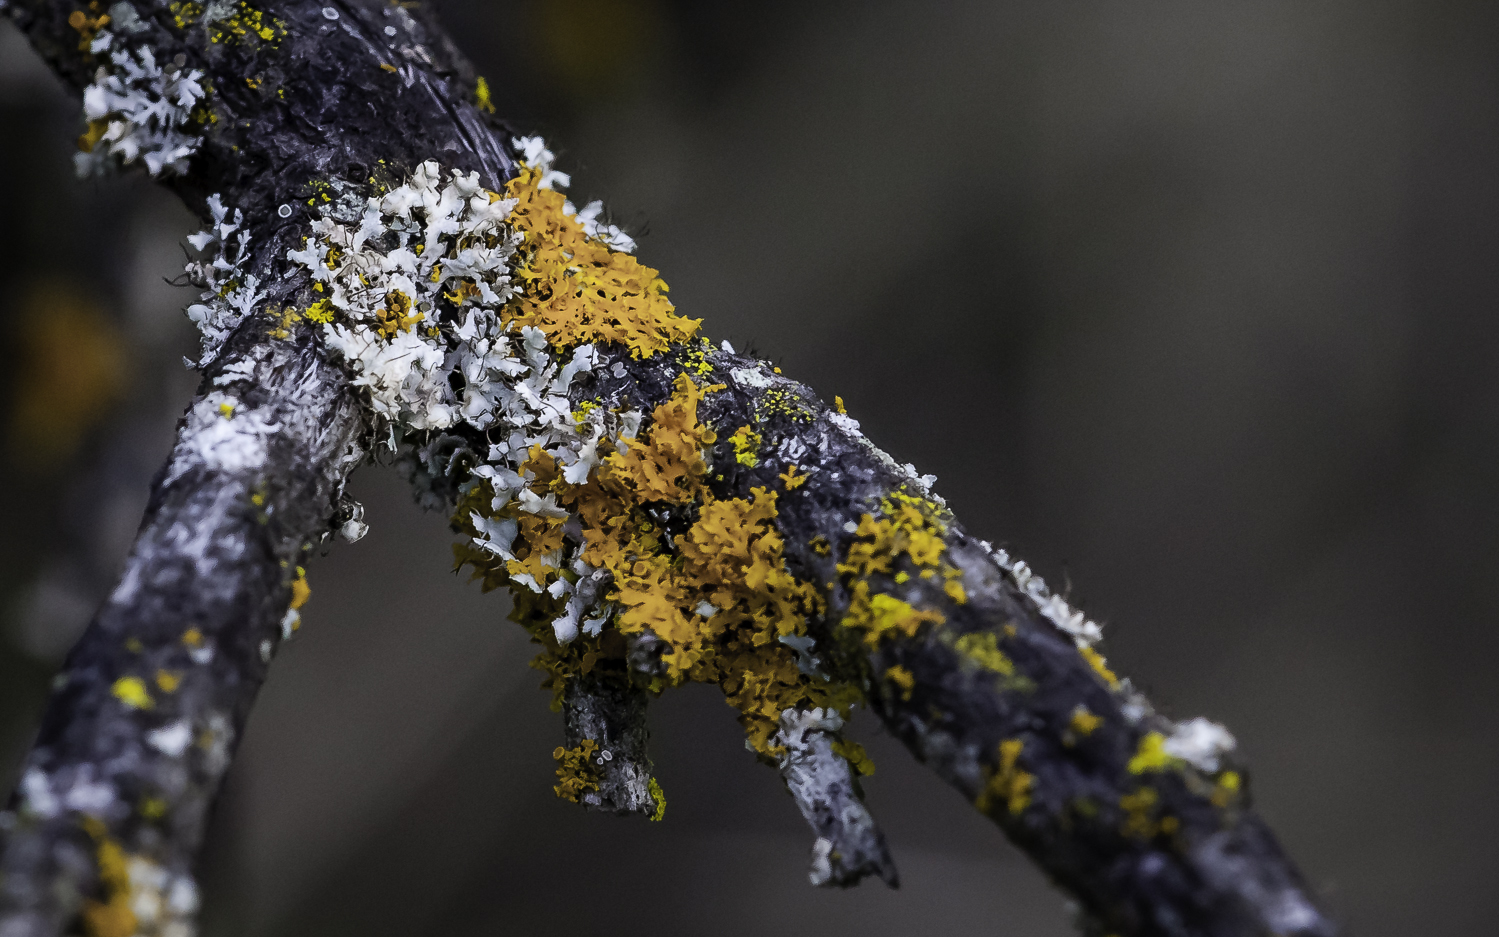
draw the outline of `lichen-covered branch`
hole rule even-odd
[[[853,706],[866,706],[1076,898],[1089,931],[1121,935],[1331,935],[1335,930],[1250,804],[1230,734],[1205,720],[1172,723],[1109,669],[1095,647],[1100,631],[1011,556],[967,535],[925,478],[874,447],[837,400],[831,407],[768,363],[709,342],[598,204],[574,207],[543,140],[498,134],[487,116],[488,89],[413,5],[370,2],[230,4],[120,2],[104,10],[35,0],[10,4],[12,14],[84,100],[83,171],[137,163],[181,192],[206,220],[188,276],[204,291],[188,312],[203,334],[204,389],[186,422],[125,581],[74,655],[10,814],[0,870],[0,937],[58,934],[78,915],[93,934],[165,933],[191,917],[190,860],[217,777],[275,643],[308,590],[298,563],[308,546],[335,526],[354,538],[364,524],[340,488],[367,446],[397,457],[423,503],[451,511],[458,561],[488,588],[508,587],[565,722],[556,793],[597,809],[661,817],[666,802],[646,754],[646,700],[688,681],[716,684],[739,714],[748,748],[778,773],[814,833],[812,881],[847,886],[872,873],[893,884],[896,870],[856,780],[874,766],[842,729]],[[168,508],[176,497],[205,519],[189,528]]]

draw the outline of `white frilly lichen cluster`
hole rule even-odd
[[[150,46],[132,50],[109,30],[99,30],[90,41],[90,52],[102,58],[93,82],[84,91],[83,104],[89,130],[79,139],[80,151],[74,158],[79,176],[96,175],[117,164],[127,165],[142,161],[152,177],[182,173],[203,141],[193,122],[193,108],[206,97],[202,72],[176,62],[158,63]]]

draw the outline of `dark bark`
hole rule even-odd
[[[323,205],[360,205],[374,184],[398,182],[424,159],[477,173],[496,190],[514,170],[504,137],[475,104],[472,72],[425,11],[371,2],[265,3],[269,37],[214,42],[214,25],[141,0],[129,42],[203,74],[211,89],[200,126],[203,140],[186,173],[164,180],[205,218],[211,193],[244,210],[252,238],[251,268],[267,286],[264,298],[207,371],[202,395],[162,476],[123,582],[69,659],[6,823],[0,862],[0,937],[63,934],[79,911],[104,915],[121,887],[108,850],[148,859],[166,871],[162,889],[186,880],[210,803],[278,637],[299,560],[352,509],[338,506],[346,473],[363,457],[366,421],[346,378],[305,322],[278,330],[274,310],[308,287],[285,259]],[[843,623],[856,583],[837,566],[858,538],[857,525],[884,497],[925,487],[864,440],[852,423],[762,362],[724,350],[709,354],[704,379],[728,385],[702,403],[702,417],[719,431],[714,494],[742,498],[793,461],[808,469],[805,485],[782,494],[778,519],[791,571],[824,589],[829,613],[812,627],[818,651],[838,677],[861,687],[891,730],[919,757],[984,810],[1083,906],[1089,928],[1121,935],[1328,935],[1335,932],[1238,785],[1180,759],[1140,759],[1176,728],[1079,649],[1026,576],[944,517],[945,560],[958,570],[966,600],[898,565],[863,580],[868,590],[941,612],[941,625],[867,645]],[[845,884],[871,872],[894,879],[881,837],[862,811],[852,779],[817,780],[789,757],[782,775],[826,847],[829,880]],[[625,754],[598,806],[638,812],[647,766],[642,701],[607,685],[567,688],[569,746],[597,731]],[[24,0],[7,8],[41,54],[77,90],[92,80],[95,64],[68,20],[73,4]],[[674,354],[646,360],[617,354],[572,394],[648,407],[666,399],[682,363]],[[234,392],[239,432],[260,424],[263,454],[229,461],[203,456],[204,407]],[[725,443],[735,428],[753,422],[781,460],[741,466]],[[1006,667],[980,666],[961,648],[981,645]]]

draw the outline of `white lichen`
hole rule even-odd
[[[213,194],[207,201],[212,221],[208,228],[187,238],[194,250],[207,253],[212,247],[212,256],[190,262],[186,269],[189,280],[203,291],[199,302],[188,306],[187,315],[201,333],[202,351],[200,365],[210,364],[229,335],[265,298],[258,276],[248,272],[250,236],[245,226],[242,210],[235,209],[231,217],[219,194]]]
[[[1213,774],[1219,770],[1222,757],[1236,749],[1236,741],[1233,735],[1223,726],[1201,717],[1197,717],[1176,725],[1161,747],[1167,755],[1186,761],[1205,773]]]
[[[80,176],[94,175],[116,163],[126,165],[141,161],[153,177],[185,172],[190,157],[199,150],[203,138],[191,128],[193,108],[206,97],[199,69],[187,69],[174,62],[159,65],[150,46],[128,49],[111,31],[103,30],[96,35],[90,48],[95,56],[108,55],[83,95],[84,115],[91,124],[91,147],[74,158]]]
[[[520,511],[554,519],[569,516],[552,494],[539,495],[529,489],[530,472],[523,468],[535,446],[555,458],[569,484],[584,484],[601,460],[600,446],[634,436],[643,416],[637,411],[618,412],[601,407],[574,414],[568,394],[576,380],[600,367],[600,352],[587,343],[564,355],[554,351],[540,328],[506,325],[500,311],[515,295],[512,279],[521,235],[507,220],[515,202],[483,189],[476,173],[445,173],[437,162],[427,161],[405,183],[362,204],[324,209],[303,245],[286,256],[309,274],[314,290],[305,316],[321,324],[326,344],[338,352],[367,396],[382,441],[393,449],[406,434],[429,434],[428,442],[407,454],[425,478],[447,478],[458,441],[440,432],[460,425],[490,435],[486,453],[473,453],[464,490],[484,480],[494,490],[493,513],[513,502]],[[611,610],[602,601],[608,574],[583,562],[580,543],[553,565],[571,572],[546,588],[565,608],[552,625],[559,642],[599,633]],[[476,547],[508,560],[516,532],[516,521],[491,521],[475,513]],[[542,172],[544,186],[566,185],[569,177],[550,168],[552,155],[538,137],[514,141],[528,165]],[[620,250],[634,245],[617,228],[599,223],[600,206],[591,204],[575,215],[588,233]],[[541,592],[543,585],[524,573],[512,575],[512,583]],[[235,313],[204,321],[235,322]]]

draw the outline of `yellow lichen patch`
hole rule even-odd
[[[90,899],[85,903],[82,916],[85,928],[90,937],[132,937],[136,932],[138,921],[132,909],[130,879],[126,854],[120,844],[109,837],[102,822],[91,817],[83,821],[84,828],[96,842],[96,860],[104,901]]]
[[[1082,737],[1088,737],[1102,723],[1102,719],[1088,710],[1085,706],[1079,705],[1074,709],[1069,723],[1069,727],[1071,731]]]
[[[411,331],[414,326],[425,318],[424,313],[412,310],[413,302],[411,298],[400,290],[392,290],[385,296],[385,304],[376,312],[376,332],[388,340],[393,339],[399,333]]]
[[[1030,804],[1030,792],[1034,786],[1035,776],[1018,767],[1018,760],[1025,744],[1022,739],[1009,739],[1000,743],[998,753],[1000,762],[996,768],[985,768],[986,781],[974,804],[981,812],[988,813],[999,804],[1003,804],[1011,815],[1019,815]]]
[[[1124,820],[1121,826],[1121,831],[1124,835],[1144,840],[1152,839],[1161,830],[1154,816],[1155,808],[1159,798],[1155,789],[1143,787],[1136,791],[1121,796],[1119,806],[1124,812]]]
[[[551,625],[563,606],[547,589],[570,573],[560,567],[565,521],[522,512],[513,501],[494,514],[488,483],[477,485],[461,499],[453,523],[461,532],[475,533],[474,515],[514,522],[513,560],[504,561],[473,546],[454,547],[460,563],[471,564],[487,588],[510,582],[516,601],[515,617],[547,650],[536,663],[557,695],[573,674],[586,673],[607,651],[606,638],[649,634],[665,644],[660,656],[664,672],[651,687],[656,690],[690,681],[718,684],[737,711],[752,748],[768,756],[780,751],[774,742],[784,710],[823,707],[845,712],[859,694],[850,686],[826,683],[800,672],[795,653],[778,639],[805,635],[805,622],[824,610],[818,590],[794,577],[786,567],[783,541],[775,525],[777,492],[753,488],[749,498],[716,499],[706,484],[706,451],[717,437],[697,419],[697,403],[707,391],[682,373],[672,398],[655,408],[648,428],[604,458],[595,478],[579,485],[567,482],[552,456],[534,447],[520,471],[533,495],[554,500],[575,522],[584,561],[611,574],[605,599],[617,609],[609,630],[597,637],[578,636],[565,645],[558,644]],[[696,518],[670,538],[651,514],[663,505],[696,505]]]
[[[847,412],[843,400],[840,396],[835,395],[835,410],[841,415],[846,415]]]
[[[911,671],[900,665],[895,665],[885,670],[885,678],[898,687],[902,700],[909,701],[915,684],[914,676]]]
[[[1225,808],[1237,799],[1241,788],[1241,776],[1235,771],[1225,771],[1217,780],[1210,798],[1212,803],[1219,808]]]
[[[560,783],[553,787],[557,797],[578,802],[584,793],[598,790],[598,780],[600,773],[594,762],[600,747],[596,741],[585,738],[577,748],[569,749],[559,746],[553,751],[553,758],[558,764],[556,775]]]
[[[99,13],[100,7],[98,0],[93,0],[89,4],[88,10],[98,15],[91,16],[83,10],[76,10],[70,14],[67,23],[80,34],[78,49],[83,52],[89,50],[99,30],[108,25],[112,18],[107,14]]]
[[[736,462],[747,467],[753,467],[759,464],[758,451],[762,441],[760,434],[755,432],[748,424],[740,427],[730,438],[729,442],[733,449]]]
[[[805,402],[789,391],[775,387],[765,390],[755,401],[755,418],[760,421],[772,416],[779,416],[797,423],[807,423],[813,419],[813,414]]]
[[[477,107],[484,112],[494,114],[495,108],[492,99],[490,87],[485,77],[479,76],[476,80],[475,95]]]
[[[649,819],[656,822],[663,820],[667,805],[667,801],[663,790],[657,780],[653,777],[648,780],[648,790],[652,797],[655,808]]]
[[[1105,659],[1094,649],[1090,647],[1080,647],[1079,652],[1096,673],[1100,676],[1111,689],[1118,687],[1119,681],[1116,675],[1107,667]]]
[[[891,635],[915,636],[924,623],[939,625],[945,622],[945,616],[934,610],[919,610],[901,599],[882,593],[871,595],[868,583],[860,582],[855,585],[848,608],[842,621],[843,627],[862,632],[866,645],[876,648],[882,638]]]
[[[201,647],[204,642],[204,637],[200,629],[196,627],[191,627],[185,631],[181,637],[181,642],[184,646],[195,649]]]
[[[182,675],[162,669],[157,671],[154,678],[157,686],[162,692],[170,694],[176,691],[180,686],[182,679]]]
[[[651,429],[637,441],[608,456],[600,472],[600,484],[607,490],[639,502],[660,501],[685,504],[707,491],[703,477],[707,470],[702,451],[718,439],[712,429],[698,423],[697,406],[707,389],[701,389],[683,373],[677,378],[673,397],[653,410]]]
[[[128,706],[137,709],[152,709],[156,703],[148,691],[145,683],[141,678],[132,676],[118,678],[112,686],[112,694]]]
[[[268,334],[271,338],[284,339],[291,337],[293,325],[301,319],[301,313],[293,307],[289,306],[282,310],[269,310],[269,313],[275,317],[274,323]]]
[[[150,820],[159,819],[167,813],[168,805],[164,799],[157,797],[147,797],[142,799],[138,807],[138,812],[142,818]]]
[[[976,632],[962,635],[954,641],[954,648],[964,657],[984,668],[1005,676],[1012,676],[1015,670],[1013,662],[998,648],[996,635],[991,632]]]
[[[875,767],[873,762],[862,745],[856,742],[840,738],[834,741],[831,747],[834,752],[845,759],[858,775],[868,776],[874,773]]]
[[[795,465],[789,465],[786,471],[778,476],[782,482],[785,489],[789,492],[800,487],[807,481],[808,475],[798,474],[798,467]]]
[[[289,607],[292,610],[300,609],[309,599],[312,592],[306,578],[305,569],[299,566],[297,570],[297,577],[291,584],[292,595]]]
[[[1151,731],[1146,733],[1140,740],[1135,754],[1128,763],[1127,768],[1130,773],[1137,774],[1162,771],[1182,765],[1182,761],[1169,755],[1164,748],[1165,738],[1158,732]]]
[[[614,249],[589,235],[577,218],[566,213],[564,195],[542,186],[543,171],[524,165],[507,184],[505,196],[518,200],[508,220],[523,237],[515,276],[525,289],[503,312],[504,322],[517,328],[528,325],[541,329],[554,349],[565,349],[592,342],[622,344],[637,359],[650,357],[695,336],[700,321],[677,316],[667,297],[668,288],[653,269],[640,264],[633,255]]]

